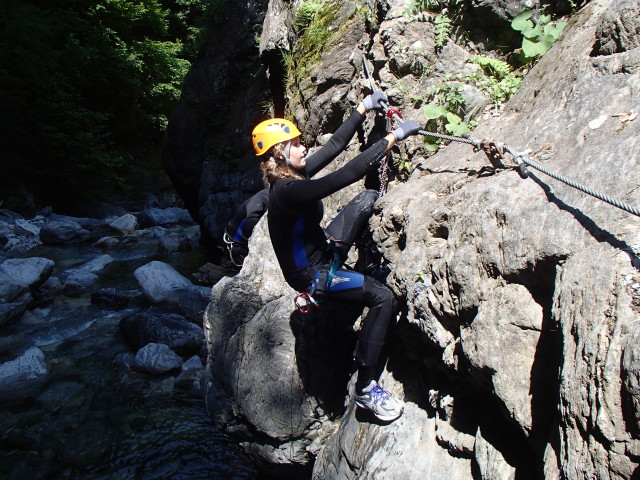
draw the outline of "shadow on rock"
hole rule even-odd
[[[353,360],[357,337],[352,327],[362,309],[345,303],[330,302],[307,314],[294,311],[290,318],[290,326],[295,338],[295,348],[297,367],[306,393],[316,398],[325,412],[334,418],[344,413],[348,382],[355,368]]]

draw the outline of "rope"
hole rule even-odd
[[[528,151],[522,152],[516,152],[510,147],[506,145],[499,145],[503,150],[511,154],[521,177],[527,179],[529,174],[526,166],[529,166],[555,179],[598,199],[634,215],[640,216],[640,209],[565,177],[554,172],[530,160],[528,156]],[[470,136],[460,137],[431,132],[424,130],[418,130],[419,135],[434,137],[439,139],[464,143],[472,145],[479,150],[482,146],[483,142]],[[375,85],[368,69],[365,56],[363,51],[363,63],[366,74],[372,86],[373,91],[375,91]],[[402,117],[393,112],[392,116],[395,121],[403,122]],[[389,109],[388,105],[382,103],[386,115]]]

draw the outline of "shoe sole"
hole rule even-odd
[[[389,422],[395,420],[403,414],[404,410],[403,408],[397,416],[384,416],[376,413],[367,406],[357,401],[355,401],[356,406],[367,410],[372,413],[375,417],[382,421]]]

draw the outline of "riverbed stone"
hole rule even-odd
[[[140,349],[136,354],[134,364],[135,369],[146,373],[157,374],[162,374],[179,369],[183,363],[182,358],[178,355],[167,345],[159,343],[149,343]]]
[[[17,283],[32,289],[36,289],[41,284],[51,275],[55,266],[55,261],[46,258],[34,257],[28,258],[14,258],[5,260],[0,266],[0,272],[8,276]]]
[[[20,319],[20,318],[26,311],[29,305],[29,300],[25,301],[21,301],[5,303],[0,303],[0,327],[11,324]]]
[[[72,269],[69,269],[61,273],[59,276],[64,293],[70,295],[77,295],[91,291],[98,282],[99,278],[95,273],[79,268]]]
[[[101,288],[91,293],[91,303],[104,307],[119,310],[129,307],[137,300],[141,299],[144,296],[140,290],[121,290],[114,288]]]
[[[89,231],[82,227],[79,223],[74,220],[68,219],[56,220],[49,221],[42,226],[40,230],[40,241],[45,244],[54,245],[61,245],[83,243],[88,241],[90,235]]]
[[[4,302],[8,303],[12,302],[23,293],[28,290],[28,286],[24,285],[24,284],[17,281],[5,272],[0,271],[0,299]]]
[[[134,275],[144,293],[151,303],[157,304],[169,302],[174,296],[174,290],[182,288],[190,287],[193,285],[191,281],[177,272],[174,268],[163,262],[157,261],[153,261],[135,270]]]
[[[149,207],[139,214],[139,221],[141,226],[146,228],[156,226],[166,226],[180,224],[192,224],[193,221],[187,210],[177,207],[169,207],[164,209],[153,207]]]
[[[40,227],[29,221],[24,219],[16,219],[13,230],[14,234],[19,235],[31,237],[39,237]]]
[[[166,313],[155,311],[149,311],[125,317],[120,323],[120,328],[128,345],[135,350],[139,349],[149,343],[164,343],[181,355],[191,355],[199,352],[204,340],[204,336],[202,328],[190,322],[182,316],[174,313]]]
[[[115,260],[112,256],[107,254],[103,254],[93,259],[78,267],[79,270],[83,270],[94,274],[103,270]]]
[[[133,233],[136,229],[138,225],[138,221],[136,217],[132,214],[128,213],[128,214],[123,215],[112,221],[109,225],[112,228],[119,231],[121,234],[125,235]]]
[[[13,360],[0,364],[0,396],[4,399],[18,399],[35,392],[47,378],[49,372],[49,368],[46,362],[44,354],[40,348],[36,347],[30,348]]]

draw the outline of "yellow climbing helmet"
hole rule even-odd
[[[262,155],[272,147],[278,143],[290,140],[301,135],[301,133],[295,125],[288,120],[280,118],[273,118],[259,123],[254,129],[252,133],[252,141],[255,152],[258,156]]]

